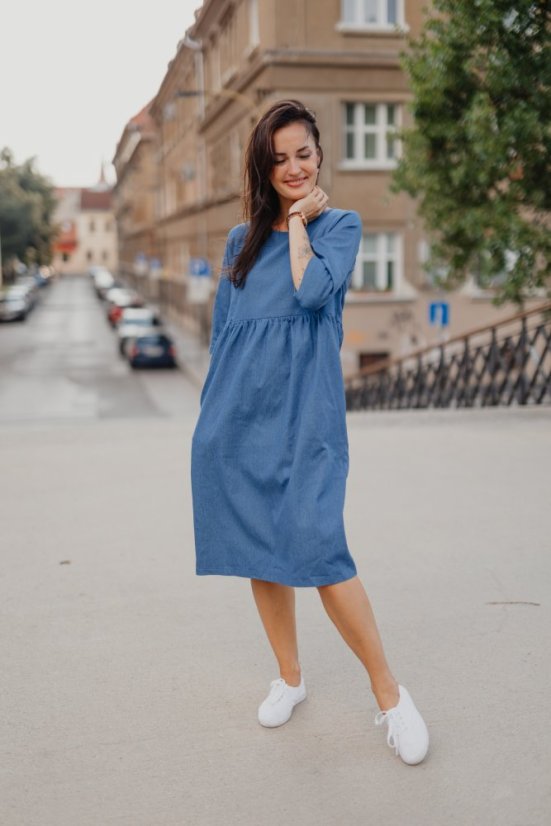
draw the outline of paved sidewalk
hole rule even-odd
[[[36,423],[0,426],[2,527],[0,656],[1,660],[0,823],[4,826],[270,826],[296,822],[306,826],[541,826],[551,823],[549,739],[546,735],[551,621],[549,586],[551,555],[548,472],[551,461],[551,409],[514,409],[477,411],[428,411],[348,415],[351,461],[345,513],[348,540],[375,611],[391,667],[409,689],[428,722],[432,740],[428,760],[413,768],[400,763],[373,722],[377,708],[364,670],[331,623],[314,588],[296,589],[299,646],[308,695],[285,726],[269,730],[257,724],[256,710],[277,672],[246,578],[195,576],[188,452],[194,419],[93,420],[80,423]]]

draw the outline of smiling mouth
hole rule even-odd
[[[296,185],[296,184],[305,182],[308,179],[305,177],[300,179],[290,180],[289,180],[285,182],[292,185]]]

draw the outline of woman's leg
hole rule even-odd
[[[279,665],[280,675],[290,686],[299,686],[301,678],[301,671],[298,656],[295,610],[295,592],[293,587],[256,579],[251,579],[251,584],[254,597],[264,628]]]
[[[356,576],[348,580],[331,585],[317,587],[324,606],[329,616],[346,642],[362,662],[369,674],[372,689],[381,710],[386,710],[395,706],[399,700],[398,685],[388,666],[370,602],[360,579]]]

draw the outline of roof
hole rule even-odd
[[[111,210],[112,206],[112,189],[101,190],[87,189],[83,188],[81,191],[80,206],[81,210]]]
[[[142,131],[155,131],[155,124],[149,112],[150,107],[153,101],[151,100],[133,117],[129,120],[128,126],[132,126]]]

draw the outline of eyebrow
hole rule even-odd
[[[298,152],[302,151],[305,149],[309,149],[311,148],[308,144],[301,147],[296,151]],[[284,155],[287,153],[274,152],[274,155]]]

